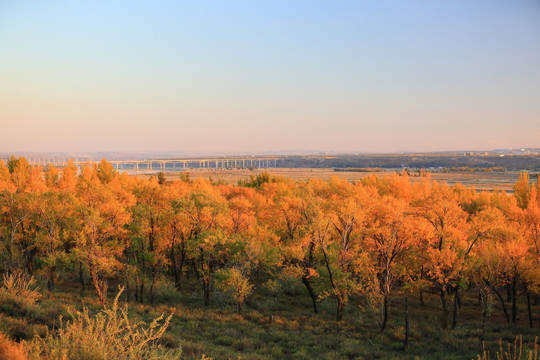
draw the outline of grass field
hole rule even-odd
[[[380,331],[377,324],[377,315],[361,309],[354,301],[347,307],[342,321],[334,321],[334,304],[328,300],[322,301],[319,314],[313,314],[308,295],[300,282],[288,284],[287,294],[273,294],[261,287],[250,297],[242,315],[238,315],[235,308],[224,295],[218,292],[212,293],[213,301],[210,307],[203,306],[201,293],[192,278],[185,283],[182,291],[178,292],[164,283],[159,287],[155,305],[128,303],[130,314],[136,319],[149,321],[162,314],[174,314],[170,326],[160,341],[165,346],[171,348],[181,347],[183,359],[200,359],[204,356],[216,359],[475,359],[483,350],[483,344],[480,338],[480,313],[475,291],[465,292],[456,330],[440,330],[439,322],[440,310],[438,298],[425,295],[426,306],[421,308],[417,295],[408,294],[410,301],[410,346],[403,351],[404,327],[403,294],[396,296],[391,304],[391,315],[389,325],[385,331]],[[81,292],[75,285],[63,284],[54,294],[43,290],[41,299],[34,305],[24,305],[24,301],[17,303],[3,303],[0,309],[0,330],[18,340],[30,340],[36,335],[45,335],[48,330],[58,327],[60,316],[64,316],[64,323],[77,310],[87,306],[92,314],[98,312],[101,308],[91,291]],[[520,303],[518,326],[507,327],[503,318],[498,315],[488,318],[485,347],[494,355],[498,348],[499,338],[505,343],[512,343],[517,335],[522,335],[525,343],[534,339],[538,334],[538,329],[528,329],[525,306]],[[532,309],[537,315],[540,304]],[[114,296],[111,285],[110,297]],[[494,314],[501,314],[498,308]]]

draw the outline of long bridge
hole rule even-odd
[[[245,168],[273,168],[284,167],[286,156],[251,156],[247,157],[219,157],[211,158],[147,159],[115,160],[106,160],[112,164],[115,170],[122,171],[183,171],[196,168],[201,169],[205,168],[210,169]],[[52,165],[59,167],[65,167],[69,163],[67,158],[46,157],[48,158],[29,158],[30,165],[46,167]],[[72,159],[74,165],[80,168],[88,163],[96,164],[101,161],[87,159],[83,160],[76,159]]]

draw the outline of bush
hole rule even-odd
[[[266,283],[266,287],[274,296],[278,296],[279,294],[283,294],[291,296],[296,296],[303,295],[306,291],[304,286],[298,276],[291,274],[283,273],[285,274],[280,274],[277,280],[270,280]]]
[[[112,308],[106,308],[92,318],[86,309],[75,314],[72,321],[66,322],[65,327],[60,318],[60,329],[54,334],[48,333],[44,338],[37,337],[27,345],[32,359],[66,359],[79,360],[121,359],[131,360],[140,359],[180,359],[180,349],[174,351],[165,349],[156,342],[164,333],[169,324],[172,315],[166,318],[162,315],[148,324],[141,322],[133,322],[129,319],[127,306],[120,308],[117,303],[121,290],[114,300]]]
[[[155,298],[156,302],[164,303],[169,304],[173,304],[179,302],[182,298],[181,294],[175,287],[174,283],[164,278],[160,278],[156,283],[155,288]]]
[[[28,340],[32,339],[35,335],[33,327],[31,327],[25,319],[16,318],[10,317],[0,317],[0,332],[4,333],[17,341],[24,340]]]
[[[496,353],[496,360],[540,360],[540,347],[538,343],[538,337],[534,338],[534,342],[531,342],[528,347],[524,347],[523,342],[522,336],[518,336],[513,343],[514,344],[509,343],[504,346],[502,340],[503,339],[499,339],[499,349]],[[484,350],[483,354],[477,356],[477,360],[490,360],[490,355],[489,351]]]
[[[0,359],[5,360],[27,360],[24,348],[21,343],[16,343],[11,340],[4,334],[0,332]]]
[[[15,303],[21,305],[33,305],[40,297],[39,289],[35,286],[36,282],[35,278],[27,275],[20,271],[3,275],[3,283],[0,289],[0,299],[7,302]]]
[[[239,270],[234,268],[220,270],[215,273],[216,287],[230,294],[230,295],[237,305],[238,314],[241,312],[241,307],[245,300],[253,291],[253,285],[249,281],[248,277]]]

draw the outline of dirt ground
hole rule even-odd
[[[266,171],[276,176],[281,176],[298,180],[305,180],[309,178],[329,179],[334,176],[351,181],[355,181],[360,180],[369,175],[374,174],[381,177],[391,176],[393,171],[367,172],[356,172],[352,171],[342,172],[335,171],[327,168],[300,169],[296,168],[292,169],[273,168],[267,169],[257,169],[253,170],[245,169],[199,169],[195,168],[189,170],[191,178],[202,178],[215,180],[222,180],[228,183],[236,184],[240,180],[246,179],[253,175]],[[519,179],[519,172],[483,172],[453,173],[432,173],[432,179],[439,181],[445,181],[450,184],[460,183],[467,186],[473,186],[478,190],[485,190],[490,191],[498,189],[502,190],[511,191],[514,183]],[[180,172],[167,172],[166,175],[167,180],[176,180],[180,179]],[[151,176],[155,176],[157,172],[142,172],[134,175],[141,177],[148,178]],[[411,179],[414,181],[421,179],[413,173]]]

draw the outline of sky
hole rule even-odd
[[[232,154],[290,152],[376,152],[482,150],[501,148],[540,147],[540,0],[467,0],[281,1],[179,1],[95,0],[91,1],[53,0],[0,0],[0,152],[165,151]]]

